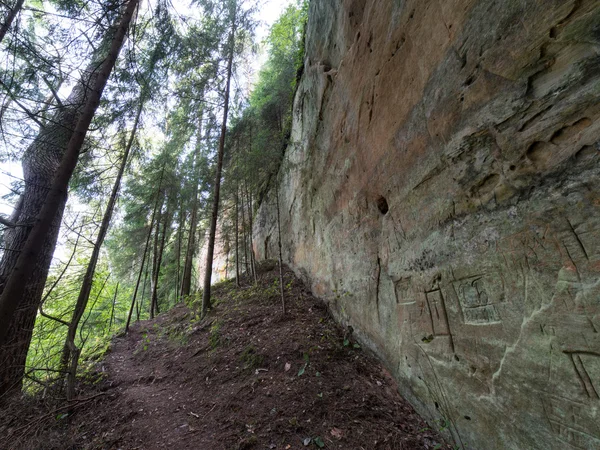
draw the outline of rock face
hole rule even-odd
[[[306,66],[295,100],[292,139],[280,175],[279,191],[284,258],[328,304],[341,322],[352,325],[356,335],[385,361],[400,383],[402,394],[437,427],[446,431],[461,449],[600,449],[600,3],[596,0],[312,0],[306,42]],[[275,257],[277,250],[276,214],[273,189],[260,208],[254,228],[255,251],[259,257]]]

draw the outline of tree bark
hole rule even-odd
[[[27,352],[31,340],[36,314],[47,276],[58,233],[67,196],[68,184],[76,165],[88,129],[97,109],[103,90],[115,64],[139,0],[130,0],[114,33],[108,53],[99,66],[96,57],[81,81],[75,86],[64,108],[58,112],[52,124],[42,129],[38,136],[25,152],[23,159],[23,168],[25,183],[20,223],[33,223],[32,227],[16,227],[7,234],[7,247],[20,250],[20,252],[6,252],[0,264],[0,283],[2,290],[0,297],[0,395],[21,386]]]
[[[17,1],[14,7],[10,9],[4,21],[4,22],[0,28],[0,43],[2,42],[6,34],[10,28],[15,18],[23,6],[24,0],[17,0]]]
[[[221,177],[223,161],[229,104],[230,90],[235,44],[236,21],[235,12],[232,21],[232,27],[229,38],[229,50],[227,72],[227,78],[225,92],[223,116],[218,150],[217,163],[213,196],[213,201],[208,243],[207,248],[206,268],[203,286],[202,309],[202,316],[204,317],[211,306],[211,287],[212,271],[218,215]]]

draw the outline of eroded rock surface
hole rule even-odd
[[[459,446],[472,449],[600,449],[600,141],[600,3],[596,0],[499,1],[495,0],[312,0],[310,10],[305,71],[294,104],[293,144],[287,150],[280,186],[284,259],[311,284],[314,293],[327,300],[340,321],[351,324],[358,336],[385,360],[399,381],[403,395],[426,417],[448,431]],[[278,251],[273,190],[260,207],[254,232],[255,250],[260,257],[274,257]]]

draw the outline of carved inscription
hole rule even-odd
[[[449,327],[444,302],[441,291],[438,288],[437,290],[426,292],[426,297],[432,324],[433,334],[436,336],[446,336],[450,334]]]
[[[454,287],[459,300],[465,324],[481,325],[492,324],[501,322],[500,316],[496,308],[496,304],[504,300],[503,289],[502,283],[498,282],[493,284],[488,281],[491,277],[486,275],[480,275],[454,282]]]
[[[544,411],[552,429],[556,434],[556,438],[569,446],[569,448],[583,449],[600,448],[600,437],[596,435],[592,434],[591,430],[597,430],[597,418],[593,409],[590,409],[589,405],[574,402],[561,397],[547,396],[542,399]]]
[[[412,289],[411,282],[411,278],[402,278],[394,283],[395,287],[396,304],[401,305],[412,305],[416,303],[415,297]]]
[[[598,392],[595,387],[582,359],[583,354],[575,353],[568,353],[574,368],[576,374],[581,383],[583,389],[586,395],[590,398],[596,399],[600,399]]]

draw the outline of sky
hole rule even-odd
[[[262,0],[257,17],[260,21],[259,25],[256,30],[256,42],[260,43],[264,40],[270,27],[280,15],[284,9],[293,0]],[[0,165],[0,215],[8,216],[12,213],[13,205],[2,198],[5,194],[9,193],[9,187],[14,177],[22,178],[22,172],[20,162],[2,162]],[[265,60],[265,55],[263,51],[262,54],[257,55],[252,64],[253,72],[258,72],[259,68]],[[180,14],[185,15],[189,12],[183,1],[174,1],[175,8]],[[69,95],[67,90],[64,94],[64,98]]]

